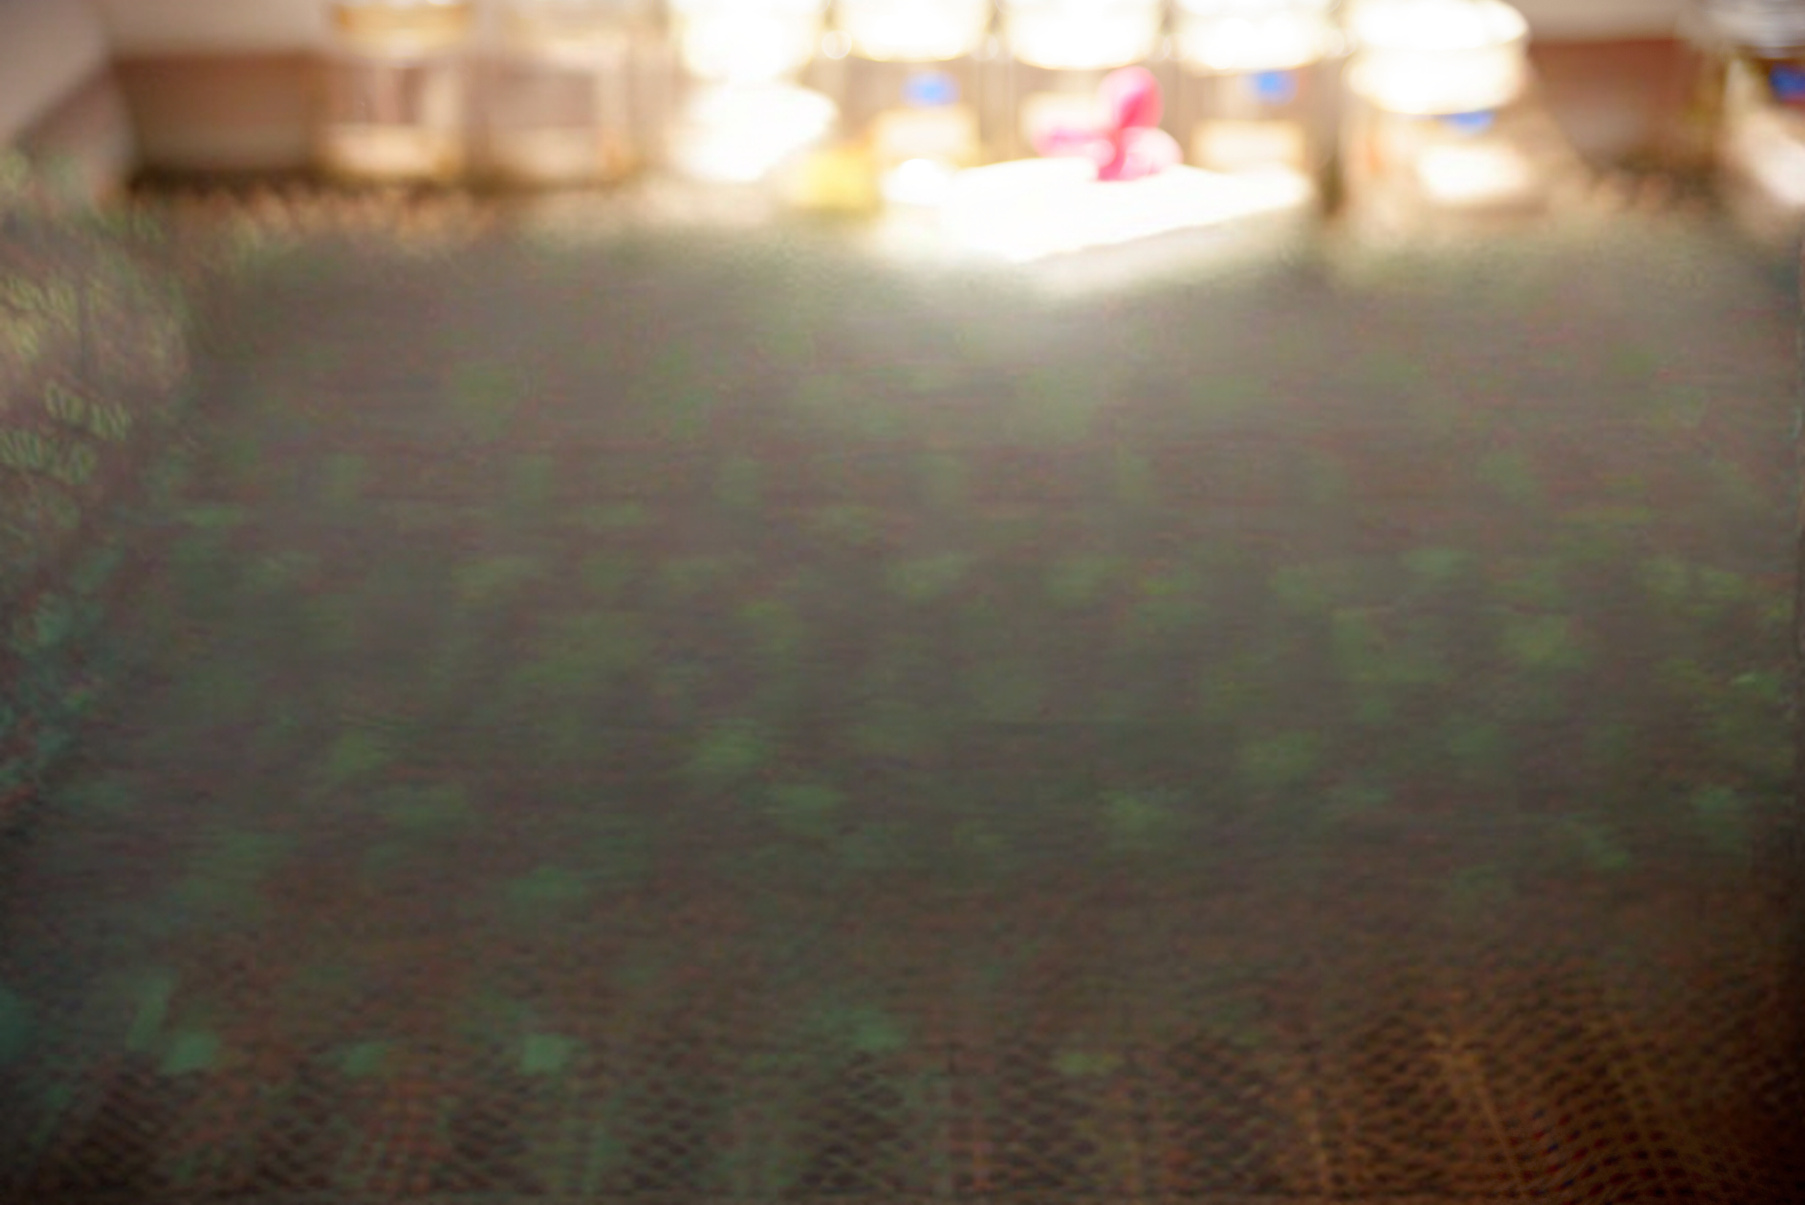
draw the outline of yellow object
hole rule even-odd
[[[873,158],[865,147],[858,145],[825,148],[810,154],[801,165],[797,187],[797,201],[803,208],[817,211],[843,213],[868,213],[876,211],[881,203],[878,175]]]

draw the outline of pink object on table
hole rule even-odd
[[[1176,141],[1157,126],[1163,109],[1158,80],[1145,68],[1129,67],[1112,72],[1104,80],[1098,92],[1106,122],[1098,129],[1057,129],[1037,140],[1036,151],[1043,156],[1090,158],[1097,166],[1099,181],[1131,181],[1154,175],[1181,162],[1183,154]]]

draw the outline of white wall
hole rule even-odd
[[[98,74],[108,59],[103,26],[85,0],[0,0],[0,146],[8,145]]]
[[[322,16],[324,0],[93,0],[104,16],[118,53],[134,56],[230,51],[275,52],[312,48],[320,44],[324,27]],[[1515,0],[1531,21],[1537,37],[1576,38],[1658,36],[1671,31],[1683,0]]]

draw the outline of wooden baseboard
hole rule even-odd
[[[1697,64],[1695,53],[1684,43],[1672,38],[1629,41],[1536,44],[1531,48],[1541,92],[1567,137],[1581,154],[1596,163],[1615,164],[1660,156],[1682,122]]]
[[[167,56],[121,59],[114,68],[133,114],[142,168],[172,171],[285,171],[304,166],[310,159],[310,130],[319,69],[315,56],[302,52],[236,56]]]

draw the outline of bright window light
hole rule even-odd
[[[1331,21],[1329,0],[1179,0],[1177,39],[1180,56],[1192,69],[1215,72],[1257,72],[1295,70],[1320,60],[1337,45],[1338,35]]]
[[[1056,70],[1099,70],[1127,65],[1151,57],[1158,44],[1164,11],[1158,0],[1001,0],[1004,30],[1012,54],[1021,61],[1037,67]]]
[[[849,37],[854,54],[872,60],[925,62],[950,60],[972,53],[984,37],[990,15],[990,0],[838,0],[837,9],[839,28]]]
[[[822,38],[826,0],[671,0],[681,57],[686,70],[700,79],[722,83],[765,83],[779,81],[803,69],[813,58]]]
[[[1510,103],[1523,91],[1529,76],[1526,54],[1528,26],[1521,13],[1501,0],[1366,0],[1351,12],[1348,23],[1358,51],[1350,70],[1351,89],[1380,108],[1400,114],[1433,115],[1489,111]]]

